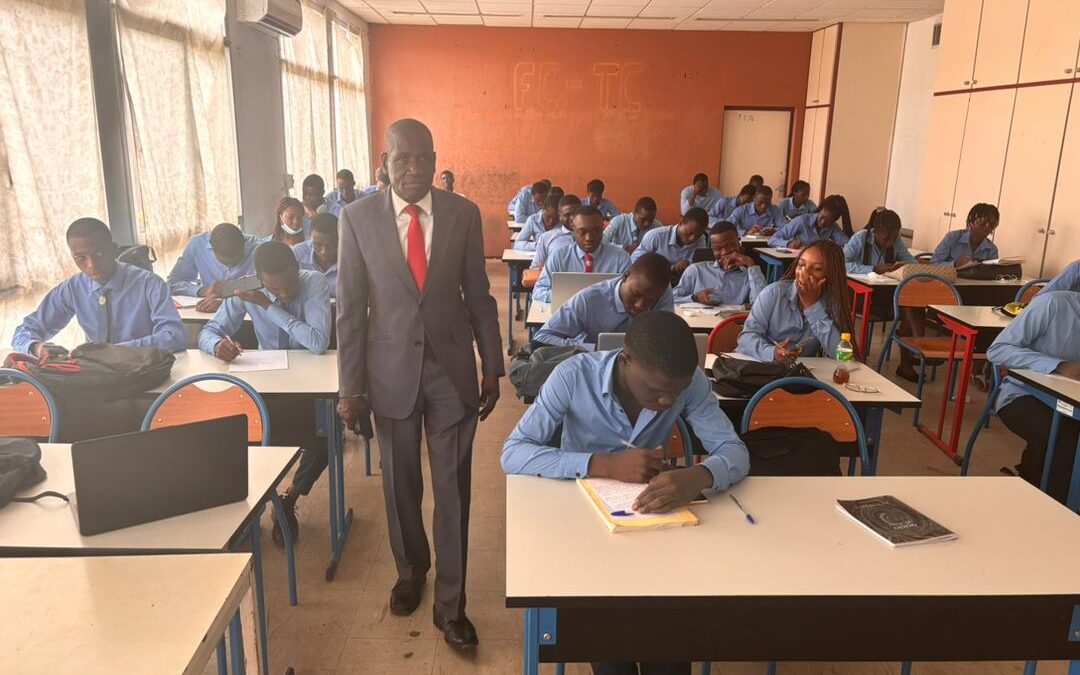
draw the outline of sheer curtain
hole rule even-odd
[[[362,36],[349,30],[347,25],[334,21],[334,48],[336,72],[335,85],[335,127],[337,154],[337,166],[342,169],[348,168],[353,172],[358,186],[368,186],[372,181],[364,71],[364,53]]]
[[[305,2],[303,8],[303,29],[296,37],[282,39],[282,73],[286,143],[286,166],[294,181],[293,196],[299,197],[302,179],[312,172],[321,175],[329,186],[333,185],[333,176],[335,169],[331,131],[329,54],[326,15]]]
[[[225,0],[119,0],[117,7],[121,65],[128,101],[135,174],[137,223],[141,241],[154,247],[161,261],[156,267],[160,274],[166,274],[192,234],[208,230],[220,222],[238,223],[240,208],[236,145],[229,69],[224,38]]]
[[[107,220],[83,0],[3,0],[0,4],[0,134],[0,208],[3,214],[4,245],[0,247],[0,344],[7,346],[15,326],[51,286],[77,271],[67,251],[64,234],[71,221],[85,215]]]

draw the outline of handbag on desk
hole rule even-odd
[[[925,263],[911,263],[894,270],[886,273],[885,275],[902,281],[912,276],[921,275],[932,275],[940,277],[950,282],[956,281],[957,275],[957,269],[951,264],[947,263],[941,264]]]
[[[1023,278],[1022,264],[1018,262],[1010,262],[1008,263],[983,263],[962,267],[957,272],[958,276],[965,279],[984,280],[993,280],[1006,277],[1011,277],[1017,279]]]
[[[716,393],[731,398],[751,398],[759,389],[776,380],[787,377],[815,377],[805,365],[796,361],[773,361],[763,362],[720,355],[716,358],[712,370],[713,388]]]

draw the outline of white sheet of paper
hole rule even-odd
[[[229,364],[229,373],[288,370],[288,353],[284,350],[250,350],[244,352]]]
[[[173,295],[172,297],[175,303],[179,305],[179,308],[194,308],[201,299],[193,296]]]
[[[595,490],[609,513],[623,511],[635,514],[620,518],[645,517],[634,512],[632,507],[636,499],[646,488],[648,484],[627,483],[612,479],[602,478],[589,478],[589,482]]]

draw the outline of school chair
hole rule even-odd
[[[1032,299],[1050,280],[1041,278],[1026,282],[1018,291],[1015,297],[1014,301],[1025,305],[1029,303]]]
[[[996,416],[996,401],[1002,378],[1001,369],[991,364],[992,380],[986,403],[978,421],[973,428],[963,455],[960,471],[960,476],[966,476],[969,470],[971,457],[973,453],[977,438],[982,429],[988,427],[991,417]]]
[[[738,313],[726,317],[715,326],[709,334],[706,346],[706,352],[717,356],[734,351],[737,345],[738,338],[749,315],[748,313]]]
[[[51,443],[56,441],[60,426],[59,409],[52,395],[42,383],[32,376],[17,370],[0,368],[0,436],[21,437],[46,440]]]
[[[246,415],[248,420],[248,441],[267,446],[270,436],[270,420],[268,410],[260,394],[246,382],[232,375],[217,373],[206,373],[187,378],[172,385],[158,396],[148,410],[142,424],[142,429],[147,430],[241,414]],[[275,517],[281,528],[287,563],[290,605],[294,606],[298,603],[294,547],[291,531],[287,524],[280,496],[274,491],[270,499]],[[209,391],[199,386],[199,382],[226,382],[226,388],[215,391]]]

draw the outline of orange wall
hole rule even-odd
[[[487,255],[498,255],[508,243],[505,205],[521,186],[544,177],[583,197],[586,181],[599,177],[607,184],[606,196],[627,211],[640,195],[656,198],[663,223],[678,218],[678,193],[698,171],[708,173],[715,183],[719,170],[721,130],[724,106],[794,107],[795,111],[789,176],[797,173],[811,39],[810,33],[691,32],[395,26],[372,25],[370,35],[372,133],[375,158],[384,148],[383,132],[396,118],[416,117],[433,129],[439,169],[450,168],[458,178],[457,189],[480,206],[484,220]]]

